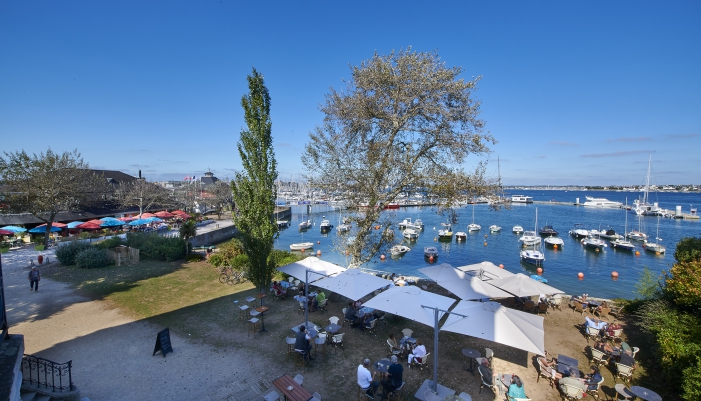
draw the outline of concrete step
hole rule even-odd
[[[23,401],[35,401],[35,396],[38,394],[34,392],[24,392],[20,394],[20,399]]]

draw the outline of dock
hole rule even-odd
[[[663,209],[664,214],[670,218],[690,220],[699,220],[700,216],[694,213],[679,213],[675,210]],[[583,203],[569,202],[547,201],[532,201],[533,204],[558,205],[571,206],[583,206]],[[619,209],[626,209],[624,206]],[[626,210],[630,210],[629,206]]]

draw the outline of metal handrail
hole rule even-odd
[[[23,382],[41,388],[49,389],[54,392],[75,391],[76,389],[72,381],[72,360],[64,363],[58,363],[42,358],[24,354],[22,361],[22,368]]]

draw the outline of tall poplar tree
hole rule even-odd
[[[248,275],[251,282],[263,291],[271,280],[275,265],[271,257],[275,238],[278,233],[274,218],[274,208],[277,195],[274,183],[277,177],[276,163],[271,132],[270,107],[270,97],[262,76],[254,67],[252,74],[248,76],[249,93],[243,96],[241,102],[247,127],[241,131],[239,141],[237,145],[244,171],[237,173],[232,183],[233,199],[236,206],[233,216],[234,222],[239,231],[243,250],[249,260]]]

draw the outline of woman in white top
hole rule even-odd
[[[422,361],[421,357],[423,357],[427,354],[426,349],[421,340],[417,340],[416,345],[411,352],[408,357],[408,363],[411,364],[413,360],[413,359],[418,358],[420,363]]]

